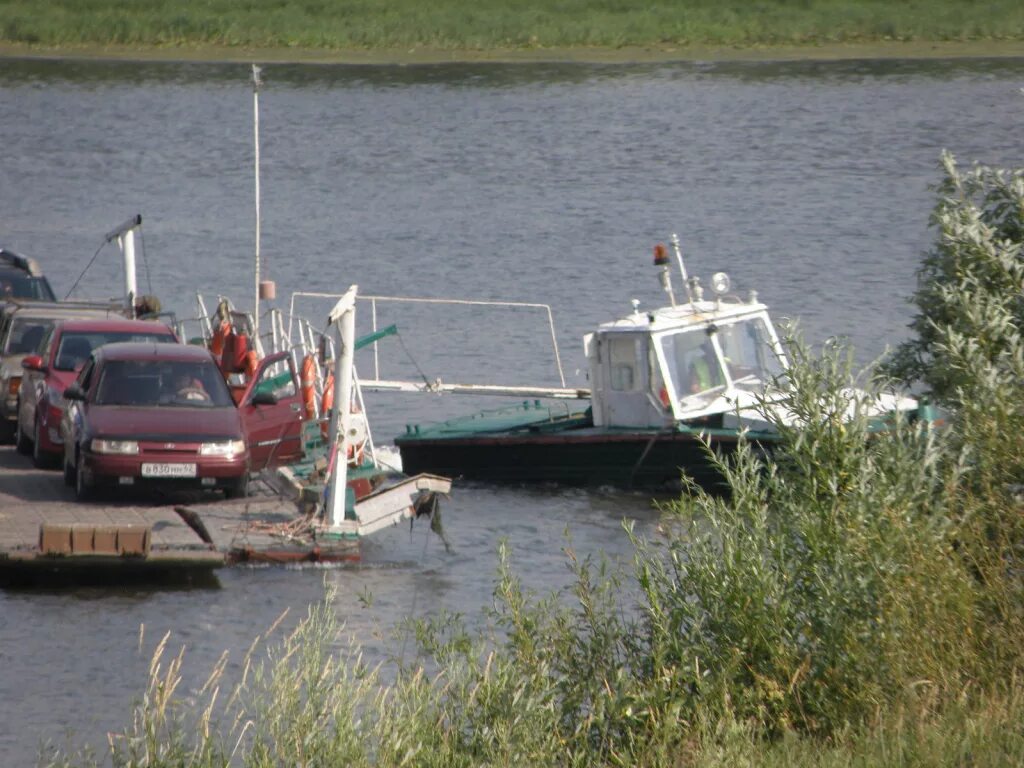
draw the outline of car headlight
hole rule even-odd
[[[91,442],[91,448],[94,453],[103,454],[134,455],[139,453],[139,446],[137,441],[121,440],[93,439]]]
[[[7,389],[8,396],[15,397],[19,393],[21,381],[21,376],[13,376],[8,380]]]
[[[223,456],[229,458],[241,454],[245,451],[245,442],[242,440],[229,440],[223,441],[202,443],[200,449],[200,455],[205,456]]]

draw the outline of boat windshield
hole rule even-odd
[[[705,406],[725,385],[726,381],[721,362],[706,327],[663,336],[660,341],[668,369],[669,378],[680,401],[684,401],[684,408],[688,409]]]
[[[784,372],[784,367],[775,349],[773,339],[765,319],[761,317],[752,317],[732,323],[683,331],[661,337],[660,342],[668,368],[668,373],[676,394],[686,410],[705,407],[730,383],[736,387],[754,390],[761,389]]]
[[[716,335],[730,379],[734,385],[743,388],[758,389],[778,378],[785,370],[777,352],[767,323],[763,317],[753,317],[732,324],[719,326]]]

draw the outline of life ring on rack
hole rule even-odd
[[[305,415],[307,420],[316,418],[317,413],[316,408],[315,381],[315,362],[312,355],[306,355],[303,361],[301,371],[301,390]]]

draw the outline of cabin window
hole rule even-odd
[[[663,336],[661,341],[670,376],[678,397],[683,398],[717,389],[726,383],[711,337],[704,329]]]
[[[608,353],[610,369],[610,388],[615,391],[629,391],[637,389],[636,377],[636,341],[632,339],[608,339]]]
[[[729,372],[730,377],[736,384],[751,383],[764,384],[783,373],[783,367],[773,345],[772,339],[764,319],[755,317],[744,321],[719,327],[717,335]]]

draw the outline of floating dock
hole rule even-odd
[[[67,579],[73,583],[104,576],[126,584],[139,577],[177,577],[189,580],[208,578],[218,567],[245,562],[303,562],[359,560],[359,539],[319,541],[307,534],[313,524],[291,495],[293,489],[278,486],[271,477],[252,482],[249,498],[226,501],[213,494],[193,493],[156,497],[110,495],[97,501],[78,502],[72,489],[65,486],[60,472],[36,469],[10,446],[0,447],[0,584],[13,585]]]

